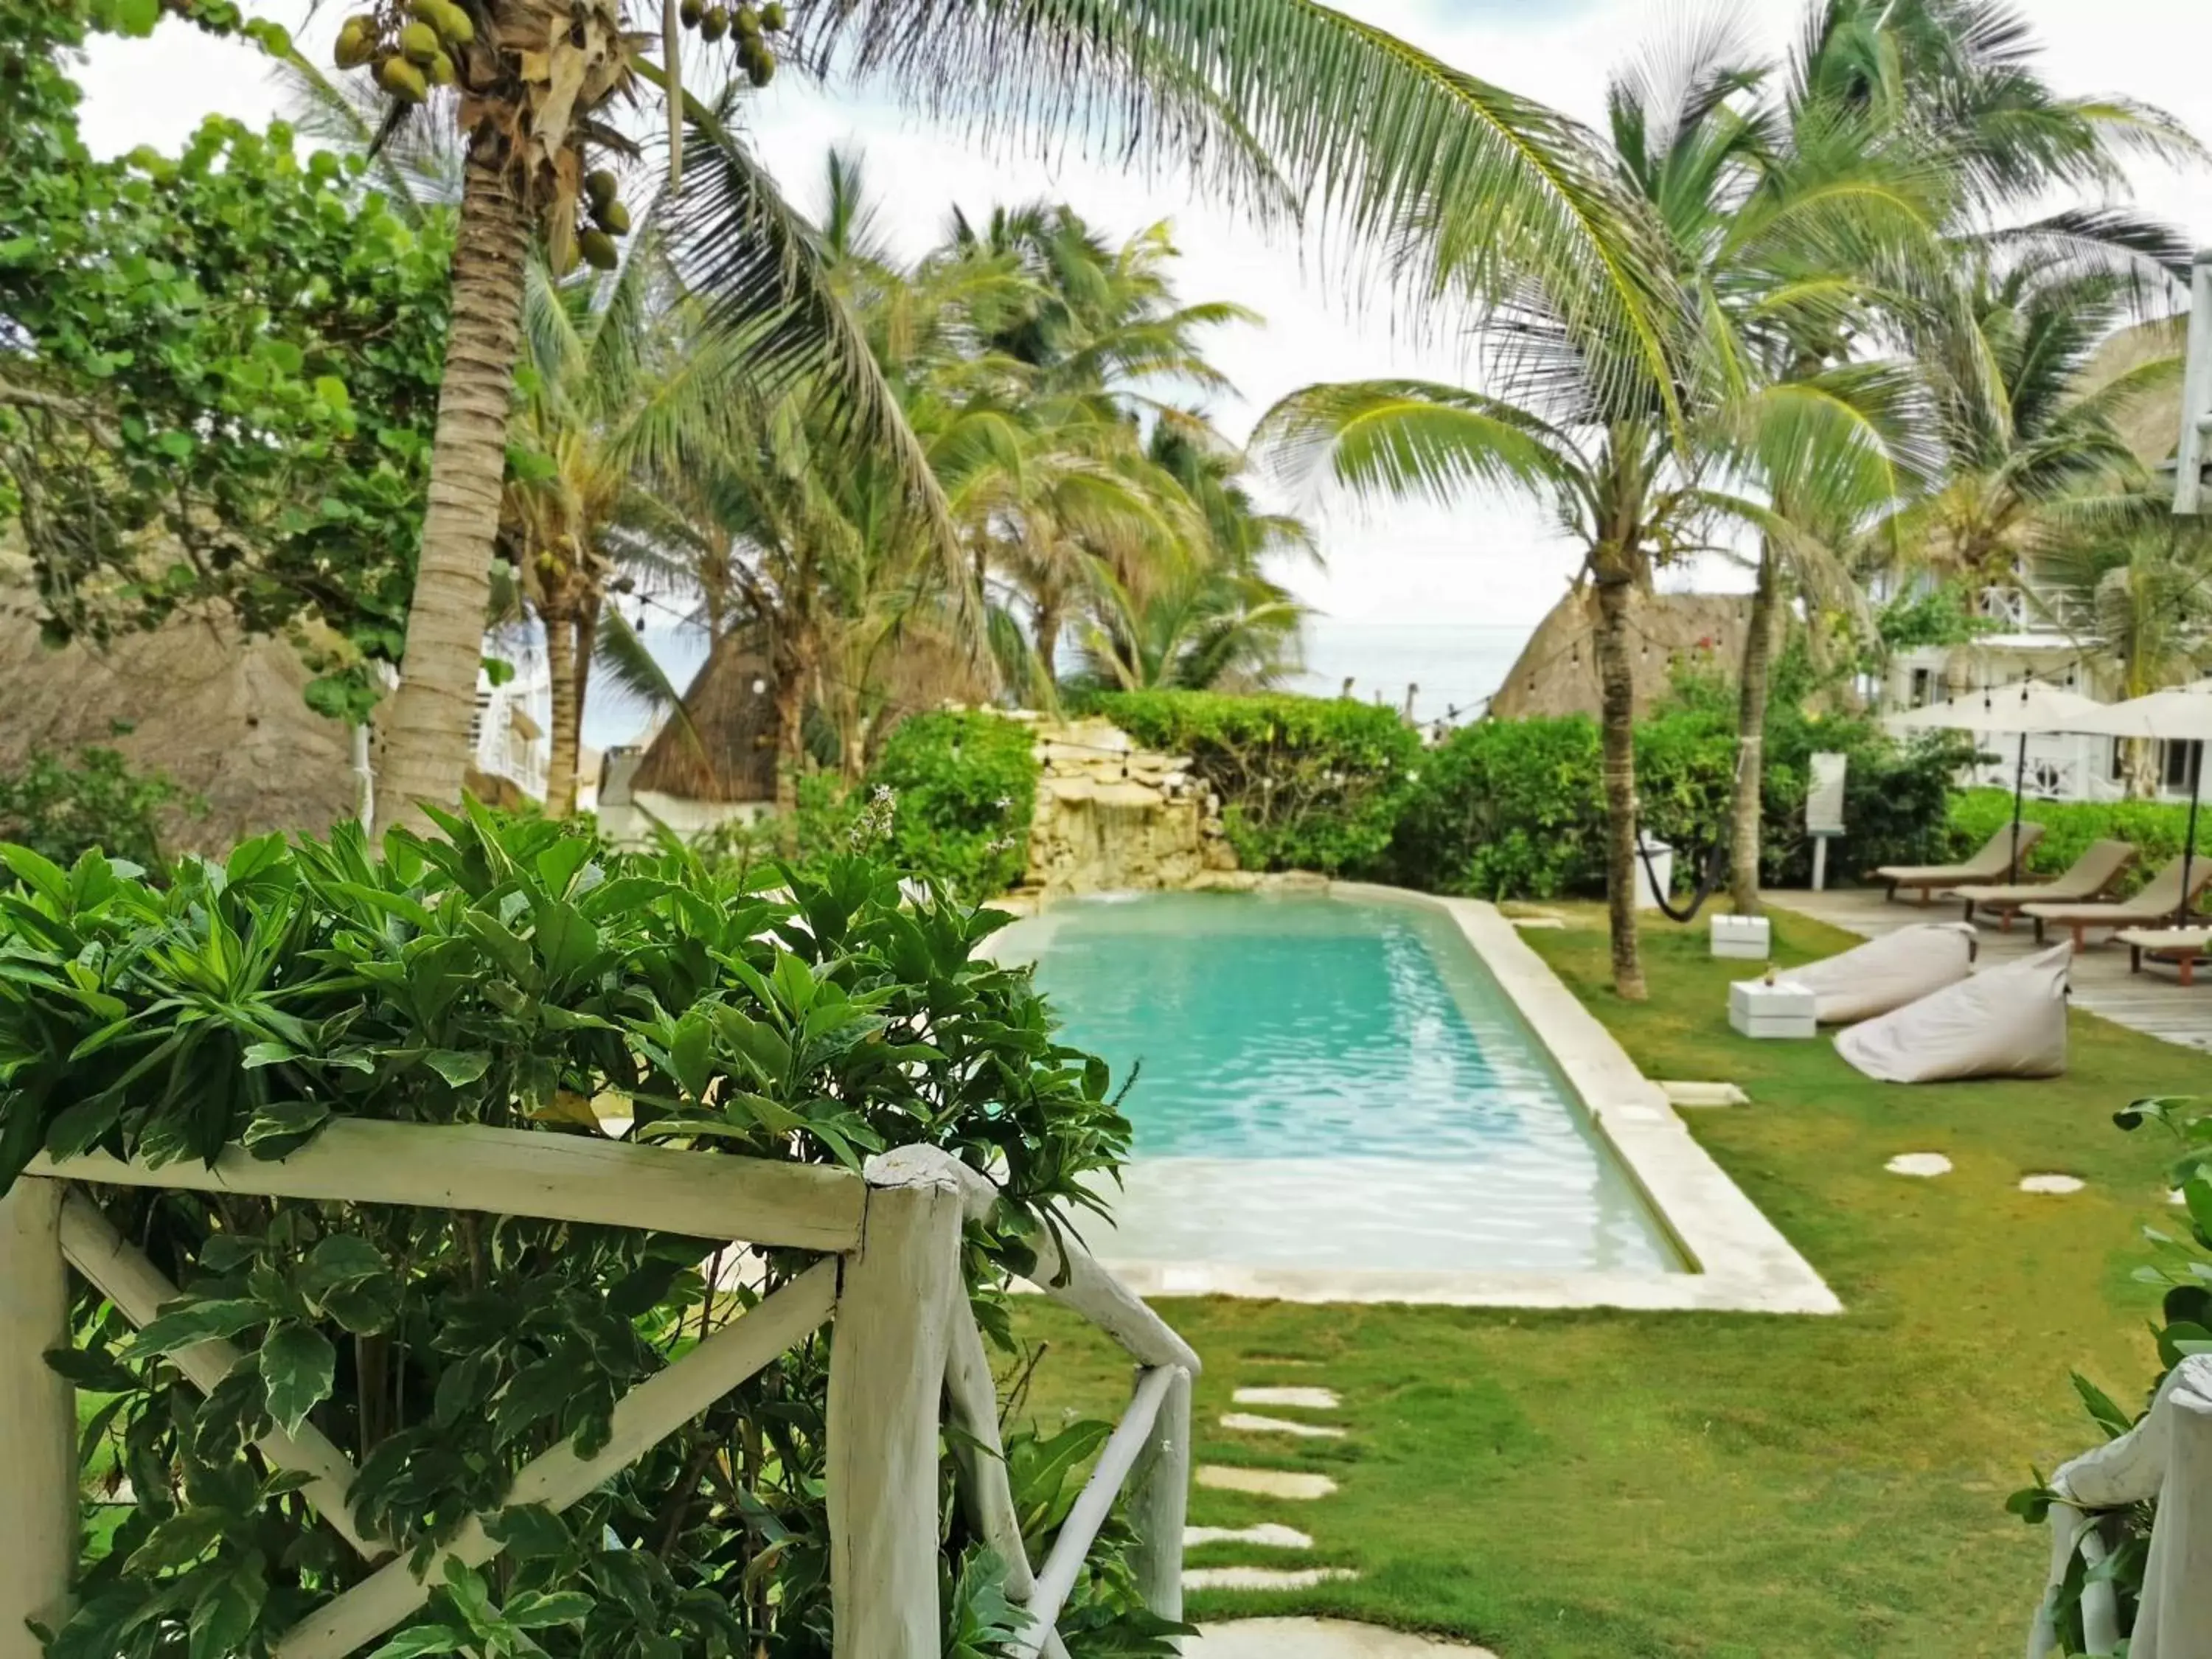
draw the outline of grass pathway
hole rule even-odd
[[[2057,1081],[1898,1087],[1864,1080],[1820,1043],[1753,1043],[1727,1031],[1724,987],[1746,964],[1711,962],[1697,933],[1661,924],[1647,933],[1653,1000],[1627,1006],[1607,992],[1601,915],[1566,906],[1566,927],[1528,935],[1651,1076],[1736,1081],[1753,1104],[1688,1114],[1696,1136],[1832,1283],[1848,1307],[1840,1318],[1310,1306],[1205,1299],[1160,1304],[1208,1362],[1195,1399],[1200,1463],[1324,1476],[1334,1489],[1303,1503],[1202,1483],[1194,1498],[1192,1568],[1285,1567],[1282,1548],[1219,1534],[1287,1525],[1313,1538],[1295,1565],[1358,1575],[1265,1595],[1203,1588],[1191,1600],[1194,1616],[1319,1613],[1480,1640],[1506,1659],[1822,1659],[2017,1654],[2038,1589],[2047,1540],[2003,1513],[2004,1494],[2092,1440],[2065,1377],[2077,1365],[2125,1399],[2148,1379],[2140,1228],[2162,1214],[2161,1145],[2113,1129],[2109,1113],[2139,1093],[2212,1089],[2204,1058],[2077,1014],[2071,1074]],[[1076,1322],[1034,1299],[1020,1308],[1024,1334],[1052,1343],[1031,1397],[1040,1416],[1118,1413],[1127,1370]],[[1815,922],[1778,918],[1778,957],[1799,961],[1852,942]],[[1247,1410],[1344,1429],[1328,1439],[1224,1428],[1222,1418]],[[1235,1400],[1249,1389],[1331,1389],[1341,1404],[1328,1413]],[[1913,1180],[1883,1167],[1902,1152],[1941,1152],[1951,1173]],[[2022,1192],[2027,1175],[2075,1176],[2079,1192]]]

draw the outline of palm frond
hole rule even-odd
[[[1265,212],[1261,157],[1279,169],[1293,205],[1336,241],[1335,264],[1363,282],[1377,276],[1411,309],[1450,295],[1486,305],[1536,283],[1583,337],[1609,343],[1601,353],[1607,398],[1667,396],[1668,264],[1651,256],[1643,213],[1609,179],[1585,131],[1556,112],[1455,69],[1374,26],[1305,0],[851,0],[810,9],[801,33],[809,47],[932,113],[966,119],[988,135],[1060,143],[1070,136],[1093,152],[1187,167],[1208,183]]]
[[[1419,495],[1449,504],[1471,486],[1500,487],[1540,494],[1558,488],[1579,463],[1571,442],[1553,427],[1513,404],[1458,387],[1407,380],[1311,386],[1289,394],[1261,416],[1250,445],[1261,467],[1288,487],[1308,487],[1324,478],[1367,501]]]

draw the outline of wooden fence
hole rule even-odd
[[[2086,1571],[2080,1596],[2085,1650],[2091,1655],[2113,1655],[2125,1638],[2129,1659],[2212,1659],[2212,1354],[2188,1357],[2167,1376],[2147,1414],[2130,1431],[2060,1467],[2051,1484],[2062,1498],[2050,1516],[2054,1534],[2049,1586],[2031,1631],[2027,1659],[2045,1659],[2062,1651],[2055,1611],[2061,1589],[2080,1557]],[[2133,1505],[2157,1502],[2136,1616],[2130,1629],[2123,1629],[2120,1605],[2104,1566]]]
[[[964,1514],[1008,1565],[1008,1594],[1030,1613],[1014,1659],[1065,1654],[1054,1625],[1115,1498],[1128,1489],[1139,1583],[1153,1612],[1179,1619],[1194,1351],[1068,1237],[1042,1242],[1035,1283],[1115,1339],[1139,1367],[1133,1396],[1043,1564],[1028,1560],[1002,1456],[994,1382],[960,1276],[962,1224],[987,1215],[997,1195],[988,1179],[934,1147],[906,1147],[872,1160],[863,1177],[840,1170],[485,1127],[339,1121],[287,1159],[264,1163],[233,1149],[216,1163],[149,1166],[100,1154],[37,1164],[0,1202],[0,1659],[37,1659],[42,1650],[27,1620],[54,1626],[66,1615],[78,1544],[79,1474],[74,1390],[42,1358],[70,1342],[68,1270],[79,1272],[136,1326],[179,1291],[71,1183],[129,1185],[332,1201],[433,1206],[675,1232],[709,1240],[822,1252],[824,1259],[627,1394],[615,1407],[610,1443],[590,1458],[562,1443],[519,1469],[505,1501],[563,1510],[833,1318],[827,1426],[828,1500],[836,1659],[936,1659],[940,1652],[938,1486],[940,1423],[950,1414]],[[422,1607],[449,1557],[482,1565],[501,1547],[473,1518],[418,1577],[385,1540],[362,1534],[345,1500],[356,1471],[344,1453],[309,1425],[258,1443],[271,1465],[312,1477],[303,1491],[320,1517],[367,1561],[393,1558],[277,1639],[277,1659],[343,1659],[375,1642]],[[229,1343],[211,1340],[172,1356],[188,1381],[210,1389],[241,1358]]]

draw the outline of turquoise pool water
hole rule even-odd
[[[1112,1259],[1347,1269],[1484,1271],[1681,1270],[1682,1261],[1588,1121],[1570,1086],[1448,914],[1425,905],[1240,895],[1148,895],[1071,901],[1008,930],[1005,957],[1033,962],[1074,1043],[1137,1075],[1124,1104],[1135,1128],[1134,1159],[1115,1207],[1120,1237],[1092,1237],[1093,1249]]]

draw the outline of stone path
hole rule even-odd
[[[1301,1503],[1318,1501],[1334,1493],[1337,1485],[1329,1477],[1306,1472],[1211,1465],[1200,1467],[1195,1478],[1200,1487]],[[1353,1570],[1341,1567],[1236,1565],[1186,1568],[1182,1576],[1185,1589],[1293,1590],[1358,1576]],[[1188,1527],[1182,1538],[1186,1550],[1206,1544],[1236,1543],[1269,1550],[1304,1551],[1314,1546],[1311,1534],[1274,1522],[1236,1528]],[[1255,1385],[1233,1389],[1233,1404],[1331,1413],[1342,1406],[1337,1391],[1325,1387]],[[1347,1431],[1341,1426],[1239,1411],[1221,1416],[1219,1426],[1234,1433],[1303,1439],[1341,1439]]]

